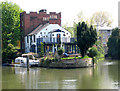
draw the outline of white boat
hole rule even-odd
[[[15,63],[11,65],[13,65],[17,67],[27,67],[27,57],[29,57],[29,64],[30,68],[32,66],[38,66],[39,64],[39,60],[35,59],[35,57],[31,54],[22,54],[22,57],[18,57],[15,59]]]

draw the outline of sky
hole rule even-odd
[[[8,1],[12,1],[14,3],[18,4],[20,7],[21,8],[25,11],[29,13],[31,11],[37,12],[41,9],[47,9],[48,14],[50,12],[56,12],[59,13],[60,11],[62,16],[61,21],[62,25],[66,24],[67,22],[68,26],[72,26],[73,25],[73,21],[77,20],[78,19],[77,17],[78,13],[82,11],[84,15],[86,18],[90,18],[91,17],[93,13],[100,11],[104,11],[109,13],[111,16],[112,21],[113,19],[113,23],[112,25],[113,27],[117,27],[118,25],[118,3],[120,0],[6,0]],[[3,1],[7,1],[5,0],[0,0]]]

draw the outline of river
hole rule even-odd
[[[29,72],[27,72],[27,69],[22,67],[2,67],[2,89],[118,89],[118,61],[112,60],[104,60],[106,61],[98,62],[98,63],[96,67],[83,68],[71,69],[52,69],[36,67],[37,68],[30,68]]]

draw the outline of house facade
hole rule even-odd
[[[26,36],[25,37],[25,50],[26,54],[28,52],[32,52],[39,53],[40,51],[39,52],[39,47],[41,44],[41,42],[44,43],[44,49],[45,47],[44,51],[46,52],[50,52],[49,51],[54,53],[59,47],[63,47],[66,52],[68,49],[67,47],[66,49],[67,44],[70,43],[68,44],[72,43],[71,40],[71,34],[66,30],[59,25],[57,24],[51,24],[47,23],[43,25],[40,25],[30,33]]]
[[[61,26],[61,12],[58,13],[54,12],[49,12],[48,14],[46,9],[43,9],[38,12],[40,13],[34,12],[26,13],[25,11],[21,13],[20,14],[20,26],[22,35],[21,37],[21,41],[20,45],[21,43],[21,48],[22,52],[25,52],[25,41],[24,40],[25,36],[26,36],[30,33],[40,25],[43,25],[47,23],[52,24],[57,24]]]

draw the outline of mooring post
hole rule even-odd
[[[27,71],[29,71],[29,56],[27,56]]]
[[[94,66],[94,61],[95,61],[93,56],[92,60],[93,58],[93,68]]]

